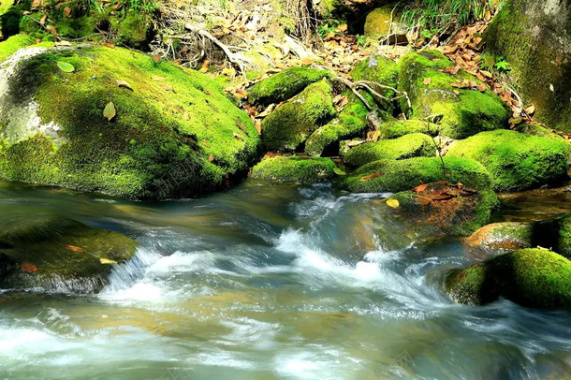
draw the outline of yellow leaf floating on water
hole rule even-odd
[[[104,258],[100,258],[100,263],[103,264],[119,264],[115,261],[110,259]]]
[[[116,115],[116,111],[113,102],[109,102],[106,106],[103,112],[103,116],[109,120],[107,121],[111,121]]]
[[[400,207],[400,204],[398,200],[393,198],[389,198],[391,199],[388,199],[386,203],[387,203],[388,206],[395,209]]]

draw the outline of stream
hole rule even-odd
[[[459,306],[450,301],[443,289],[443,278],[450,269],[466,266],[483,258],[481,254],[470,252],[458,238],[424,242],[393,219],[382,194],[359,195],[343,193],[330,184],[302,187],[247,181],[236,188],[201,199],[153,203],[128,202],[103,196],[52,188],[0,183],[0,228],[20,219],[44,216],[62,216],[126,234],[141,243],[135,258],[126,264],[115,266],[108,286],[99,294],[87,295],[32,289],[24,292],[0,291],[0,378],[13,379],[265,379],[567,379],[571,377],[571,328],[569,312],[532,310],[504,300],[482,307]],[[545,219],[571,211],[571,194],[507,197],[499,220]]]

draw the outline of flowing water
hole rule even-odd
[[[54,189],[0,183],[0,210],[4,226],[14,220],[56,215],[70,217],[95,226],[125,233],[142,244],[134,260],[115,268],[109,285],[96,296],[53,293],[40,289],[0,293],[0,378],[21,379],[49,378],[142,379],[550,379],[571,379],[571,329],[569,312],[533,311],[503,300],[481,308],[453,305],[442,289],[443,278],[447,271],[482,259],[465,248],[458,239],[424,243],[393,220],[380,195],[348,195],[328,185],[310,187],[276,186],[249,181],[233,190],[202,199],[157,203],[132,203],[99,196]],[[508,208],[511,214],[523,219],[525,202],[512,201]],[[560,197],[559,207],[568,210],[571,200]]]

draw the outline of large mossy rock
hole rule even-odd
[[[390,140],[380,140],[376,142],[368,142],[351,149],[344,157],[344,163],[354,167],[359,167],[372,162],[380,160],[399,160],[416,157],[434,157],[436,154],[435,144],[430,137],[421,133],[417,133]]]
[[[305,141],[316,129],[325,124],[334,116],[336,112],[333,105],[332,90],[331,85],[326,81],[320,81],[309,86],[302,92],[277,109],[262,121],[263,139],[263,143],[268,149],[275,150],[294,150]]]
[[[551,251],[538,249],[525,249],[511,253],[503,254],[454,272],[447,278],[446,289],[454,301],[463,304],[480,305],[492,302],[503,297],[525,307],[548,309],[571,309],[571,261]]]
[[[437,157],[418,157],[404,160],[380,160],[363,166],[355,171],[345,181],[345,186],[352,192],[370,193],[379,192],[397,192],[406,191],[422,184],[427,184],[444,180],[453,183],[459,182],[476,190],[491,189],[492,183],[492,178],[485,168],[475,160],[451,157],[444,157],[444,163],[445,171],[443,171],[441,159]]]
[[[41,221],[28,222],[5,228],[0,234],[0,284],[2,288],[20,289],[41,286],[50,290],[86,292],[96,291],[105,285],[113,264],[127,261],[134,255],[138,244],[122,234],[91,227],[75,221],[66,219],[49,219]]]
[[[470,138],[457,142],[447,154],[447,157],[459,157],[468,158],[478,161],[490,172],[494,179],[494,188],[499,191],[513,191],[524,190],[548,184],[552,184],[566,177],[568,169],[568,145],[565,141],[530,135],[508,130],[498,130],[489,132],[484,132]]]
[[[59,186],[88,191],[98,191],[129,198],[152,198],[193,196],[223,187],[227,179],[245,172],[258,155],[260,138],[249,116],[237,108],[215,81],[204,75],[166,62],[153,63],[153,58],[130,50],[97,46],[83,46],[75,48],[32,48],[19,51],[6,61],[0,71],[0,115],[0,123],[3,127],[0,142],[0,177],[8,180]],[[6,48],[13,51],[12,38],[0,44],[0,52]],[[116,111],[109,114],[104,116],[105,108]]]
[[[517,77],[520,93],[526,103],[533,103],[537,110],[536,117],[554,128],[571,132],[571,120],[568,116],[571,112],[571,40],[571,2],[562,1],[511,0],[494,19],[484,35],[487,53],[492,56],[503,56],[510,65],[511,74]]]
[[[331,159],[327,158],[314,157],[290,156],[288,157],[282,156],[278,157],[268,158],[263,160],[253,168],[251,178],[260,179],[281,183],[293,183],[310,184],[322,182],[330,180],[336,176],[335,171],[336,165]]]
[[[328,74],[326,71],[317,70],[313,69],[300,67],[301,68],[290,68],[263,80],[255,84],[248,92],[248,99],[250,103],[255,104],[267,105],[273,103],[278,103],[287,100],[296,95],[312,83],[319,81]]]
[[[427,50],[419,53],[409,53],[400,60],[399,90],[407,92],[412,103],[411,115],[419,118],[434,117],[440,119],[440,129],[442,134],[450,138],[461,139],[474,135],[480,132],[498,129],[506,127],[510,112],[497,95],[487,89],[483,93],[475,89],[456,89],[451,85],[465,80],[471,81],[478,86],[482,84],[478,79],[462,70],[455,75],[448,74],[440,71],[455,65],[438,51]],[[409,109],[406,100],[401,100],[401,107],[405,110]]]
[[[334,156],[339,154],[340,146],[340,140],[355,137],[361,135],[368,126],[366,118],[368,113],[368,110],[361,100],[357,99],[354,95],[346,92],[344,95],[348,97],[349,102],[338,115],[338,117],[332,121],[314,131],[305,143],[305,152],[312,156]],[[374,100],[367,94],[363,94],[367,101],[371,102]]]
[[[363,81],[372,82],[396,89],[398,85],[399,71],[398,65],[392,60],[379,55],[372,55],[354,67],[350,74],[354,82]],[[387,88],[376,88],[373,84],[371,87],[385,97],[391,99],[395,97],[395,92]],[[393,102],[384,102],[384,104],[379,104],[380,109],[384,113],[391,116],[394,110]],[[375,103],[369,102],[371,104]]]
[[[367,14],[364,26],[364,33],[365,37],[375,40],[387,41],[389,44],[402,43],[408,42],[406,36],[406,27],[400,21],[405,4],[401,2],[392,2],[377,8],[376,8]]]

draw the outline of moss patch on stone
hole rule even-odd
[[[414,133],[396,139],[388,140],[381,140],[377,142],[369,142],[358,146],[350,150],[344,157],[344,163],[354,167],[359,167],[372,162],[380,160],[399,160],[416,157],[432,157],[436,155],[436,151],[433,140],[428,136],[420,133]]]
[[[355,82],[360,81],[369,81],[378,83],[385,86],[396,88],[398,84],[399,70],[398,66],[394,61],[382,56],[372,55],[371,56],[354,67],[350,74]],[[395,92],[389,89],[381,89],[375,88],[379,93],[388,98],[391,99],[395,97]],[[381,109],[387,111],[390,115],[394,110],[393,102],[384,102],[384,104],[380,104]]]
[[[488,89],[484,93],[470,89],[454,89],[451,84],[467,80],[473,81],[477,85],[483,84],[478,79],[462,70],[456,75],[447,74],[439,70],[455,65],[438,51],[427,50],[419,53],[409,53],[400,60],[399,90],[407,92],[412,102],[412,110],[408,110],[407,100],[401,100],[401,108],[408,111],[412,116],[422,118],[433,116],[438,116],[442,134],[455,139],[462,139],[484,131],[506,128],[510,113],[508,109],[498,97]],[[431,80],[429,84],[424,84],[427,79]]]
[[[48,219],[41,221],[28,222],[3,230],[0,237],[0,285],[5,288],[23,288],[39,286],[48,286],[56,279],[67,281],[86,282],[92,284],[95,291],[105,284],[112,265],[101,263],[101,259],[122,263],[130,259],[135,253],[138,243],[121,234],[91,227],[75,221],[66,219]],[[30,273],[25,271],[26,263],[32,264],[38,269]]]
[[[255,166],[252,173],[252,178],[265,180],[282,183],[294,183],[309,184],[327,181],[335,177],[335,163],[329,158],[291,156],[289,157],[277,157],[265,159]]]
[[[332,155],[337,155],[339,152],[339,140],[359,136],[367,127],[367,123],[366,118],[368,111],[363,102],[355,97],[354,94],[347,92],[343,94],[349,98],[349,102],[338,115],[337,119],[314,131],[305,143],[305,152],[311,156]],[[370,102],[374,101],[369,94],[364,94],[365,99]]]
[[[452,157],[444,157],[444,164],[446,171],[442,171],[442,164],[439,157],[418,157],[404,160],[381,160],[363,166],[354,172],[345,180],[345,186],[352,192],[372,193],[379,192],[399,192],[409,190],[416,186],[444,180],[454,183],[459,182],[477,190],[486,189],[491,189],[493,179],[483,166],[474,160]]]
[[[301,93],[277,109],[271,114],[265,118],[262,124],[263,132],[263,140],[264,144],[268,149],[277,150],[281,149],[294,150],[301,144],[318,128],[326,123],[334,116],[336,112],[333,106],[332,89],[328,82],[324,81],[320,81],[309,86]]]
[[[568,148],[565,142],[542,137],[529,135],[509,130],[497,130],[499,131],[484,132],[462,141],[458,141],[448,153],[446,157],[461,157],[473,159],[481,163],[493,176],[495,189],[501,191],[515,191],[529,189],[543,185],[555,183],[565,177],[568,169]]]
[[[415,133],[423,133],[430,136],[436,136],[439,132],[439,128],[437,124],[432,123],[425,121],[416,119],[402,120],[392,119],[383,123],[380,128],[381,138],[386,139],[392,139]]]
[[[446,282],[446,288],[452,299],[459,303],[477,305],[489,303],[503,297],[523,306],[527,307],[549,309],[571,309],[571,261],[551,251],[536,249],[525,249],[511,253],[503,254],[454,272],[449,276]]]
[[[258,154],[260,139],[250,118],[233,104],[216,82],[204,75],[166,62],[154,63],[152,57],[124,49],[113,49],[101,46],[78,49],[56,49],[34,57],[20,64],[16,75],[10,79],[10,102],[0,115],[5,128],[0,147],[0,176],[8,180],[60,186],[87,191],[98,191],[129,198],[150,198],[198,195],[224,186],[225,178],[245,173]],[[45,131],[25,132],[16,121],[8,117],[11,111],[25,109],[32,99],[37,105],[37,112]],[[109,101],[114,104],[116,116],[109,122],[102,114]],[[58,66],[58,61],[74,65],[75,73],[65,73]],[[117,86],[117,80],[127,81],[133,90]]]
[[[327,75],[326,71],[317,70],[308,68],[299,67],[285,70],[255,84],[248,92],[248,99],[250,103],[255,104],[267,105],[273,103],[278,103],[289,99],[297,94],[313,83],[319,81]]]
[[[510,251],[533,247],[533,223],[509,222],[503,223],[496,223],[484,226],[473,233],[470,237],[466,239],[466,243],[470,246],[485,249],[500,249]]]

